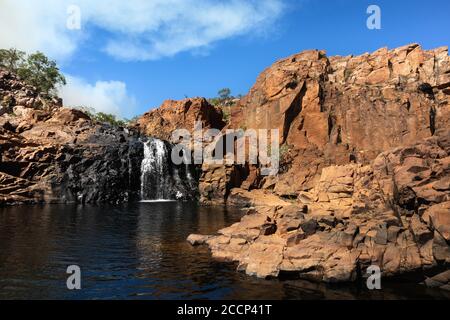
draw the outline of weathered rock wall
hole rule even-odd
[[[248,170],[239,182],[245,181],[244,188],[268,188],[281,197],[295,198],[303,191],[308,191],[318,183],[322,169],[328,166],[355,163],[367,164],[381,153],[390,149],[408,145],[450,128],[450,60],[447,47],[424,51],[417,43],[392,50],[381,49],[373,53],[354,57],[327,57],[323,51],[307,51],[279,61],[261,73],[252,89],[232,110],[231,122],[226,128],[263,129],[279,129],[283,150],[280,175],[276,178],[262,178],[254,167],[250,182]],[[221,202],[225,194],[231,194],[225,187],[217,201]],[[213,195],[205,195],[205,201],[214,201]]]
[[[419,274],[419,281],[443,272],[439,279],[443,278],[450,265],[450,131],[405,148],[400,148],[380,154],[370,165],[354,164],[327,167],[322,172],[318,184],[309,192],[302,193],[298,202],[294,204],[261,205],[250,210],[240,222],[219,231],[217,236],[190,236],[192,244],[207,243],[215,258],[238,262],[238,269],[259,277],[275,277],[286,274],[317,281],[334,282],[354,281],[361,277],[369,266],[375,265],[380,267],[384,277],[407,275],[413,273]],[[448,289],[447,279],[438,285]]]
[[[167,100],[158,108],[152,110],[139,117],[133,126],[143,134],[163,140],[171,141],[172,133],[178,129],[186,129],[193,135],[195,122],[201,122],[203,129],[217,129],[221,130],[225,125],[222,112],[220,108],[215,107],[208,103],[206,99],[202,98],[191,98],[178,101],[172,100]]]
[[[203,166],[200,188],[203,203],[227,203],[253,207],[239,223],[221,230],[214,236],[193,235],[188,240],[194,244],[206,243],[216,258],[238,262],[238,269],[259,277],[275,277],[287,274],[318,281],[331,282],[353,281],[363,277],[368,266],[378,265],[385,276],[402,276],[416,274],[415,281],[425,280],[427,285],[449,289],[450,246],[449,236],[450,216],[450,61],[447,47],[424,51],[419,45],[414,44],[392,50],[381,49],[373,53],[354,57],[327,57],[323,51],[307,51],[279,61],[262,73],[249,93],[233,109],[231,121],[226,128],[259,129],[279,129],[282,148],[280,174],[275,177],[261,177],[257,166]]]
[[[139,198],[140,186],[140,164],[143,157],[143,147],[136,136],[122,128],[115,128],[93,121],[81,111],[61,107],[62,101],[43,97],[37,93],[35,88],[25,85],[11,73],[0,70],[0,100],[2,104],[0,118],[0,204],[48,202],[106,202],[117,203]]]

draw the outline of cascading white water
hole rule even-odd
[[[192,168],[187,165],[178,167],[172,164],[171,157],[171,146],[163,141],[155,138],[150,138],[144,145],[144,158],[141,165],[141,196],[142,200],[168,200],[191,199],[195,198],[196,184],[191,172]]]
[[[164,194],[165,165],[167,162],[167,150],[163,141],[156,139],[150,139],[148,142],[144,143],[144,158],[141,165],[141,190],[142,198],[148,200],[161,200],[166,198]],[[148,191],[154,193],[150,195]],[[152,199],[146,199],[150,196]]]

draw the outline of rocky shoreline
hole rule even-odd
[[[234,205],[249,209],[241,221],[212,235],[191,235],[187,240],[194,245],[207,244],[215,258],[237,262],[239,270],[261,278],[288,276],[329,283],[355,281],[363,277],[368,266],[378,265],[386,277],[419,274],[417,282],[425,281],[427,285],[449,290],[450,235],[450,60],[447,47],[424,51],[417,43],[391,50],[385,48],[358,56],[328,57],[323,51],[309,50],[278,61],[262,72],[248,94],[231,106],[229,119],[225,119],[223,106],[212,106],[205,98],[194,98],[178,101],[168,100],[160,107],[145,114],[127,128],[97,122],[81,111],[64,107],[61,100],[42,96],[11,73],[0,69],[0,206],[27,203],[118,203],[139,200],[141,195],[141,164],[144,158],[144,148],[141,138],[151,137],[167,141],[175,129],[194,129],[194,122],[201,121],[204,130],[217,129],[225,135],[228,129],[279,129],[281,146],[280,170],[278,176],[263,176],[258,164],[226,165],[205,163],[192,169],[199,172],[198,189],[188,194],[199,195],[202,205]]]
[[[386,277],[415,273],[431,276],[441,272],[437,286],[449,290],[450,238],[449,158],[450,146],[450,133],[439,137],[433,137],[412,146],[383,153],[369,165],[354,164],[327,167],[322,172],[319,184],[309,192],[302,193],[298,203],[259,206],[250,209],[240,222],[219,231],[217,235],[210,236],[192,235],[187,239],[192,245],[207,244],[215,258],[238,263],[238,269],[254,276],[266,278],[288,274],[304,279],[333,283],[354,281],[362,277],[368,266],[378,265]]]
[[[262,73],[249,93],[234,109],[230,128],[279,128],[286,151],[282,158],[280,174],[276,178],[260,176],[258,167],[249,166],[244,174],[232,166],[225,169],[205,167],[200,190],[204,203],[223,203],[251,207],[241,221],[212,235],[192,235],[187,239],[192,245],[206,244],[216,259],[236,262],[240,271],[262,278],[288,276],[322,282],[335,283],[355,281],[364,277],[368,266],[379,266],[384,277],[414,276],[414,281],[450,291],[450,130],[450,61],[447,48],[425,51],[417,43],[393,50],[381,49],[373,53],[354,57],[327,57],[323,51],[307,51],[279,61]]]

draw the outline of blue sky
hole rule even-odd
[[[392,48],[414,42],[420,43],[426,49],[450,45],[450,1],[446,0],[383,0],[340,0],[326,1],[312,0],[212,1],[172,0],[171,6],[165,7],[159,0],[150,8],[140,0],[124,1],[135,8],[114,8],[112,4],[92,6],[83,0],[69,1],[78,5],[81,10],[81,30],[60,30],[60,25],[68,18],[66,7],[53,8],[50,12],[38,10],[31,0],[5,0],[0,6],[0,47],[16,47],[29,51],[39,49],[57,60],[63,72],[69,77],[70,87],[65,94],[72,104],[93,104],[102,111],[110,111],[128,118],[158,106],[166,99],[181,99],[187,96],[214,97],[220,88],[229,87],[233,94],[245,94],[253,84],[258,74],[277,60],[306,49],[325,49],[329,55],[361,54],[386,46]],[[381,8],[381,30],[370,30],[366,27],[367,7],[373,3]],[[20,20],[17,15],[25,9],[31,15]],[[1,21],[7,14],[11,20],[3,26]],[[16,37],[7,36],[6,32]]]

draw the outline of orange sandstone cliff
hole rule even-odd
[[[199,187],[203,203],[224,203],[244,205],[251,207],[242,220],[212,236],[192,235],[187,240],[193,244],[207,244],[216,258],[237,262],[239,270],[260,277],[274,277],[286,275],[326,282],[353,281],[362,277],[369,266],[378,265],[385,276],[399,276],[416,273],[421,275],[417,281],[425,280],[427,285],[449,289],[450,271],[450,61],[447,47],[424,51],[417,43],[392,50],[380,49],[373,53],[354,57],[327,57],[324,52],[315,50],[304,52],[279,61],[261,73],[252,89],[232,110],[232,116],[227,128],[279,129],[282,148],[280,174],[275,177],[261,177],[258,166],[218,166],[204,165]]]

